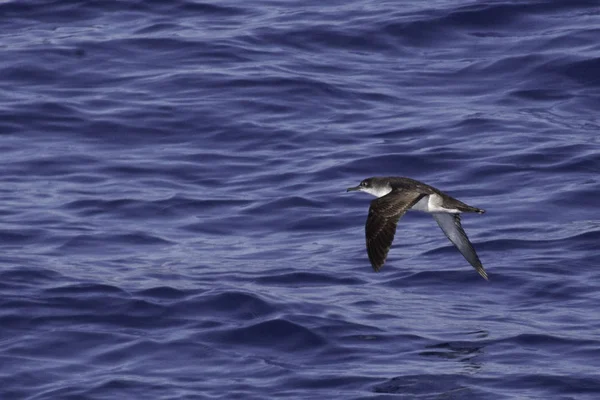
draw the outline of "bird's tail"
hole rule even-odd
[[[459,211],[466,212],[475,212],[481,214],[485,213],[486,212],[484,209],[476,208],[478,207],[469,206],[465,204],[464,206],[458,207]]]

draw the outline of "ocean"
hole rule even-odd
[[[577,0],[287,1],[96,1],[8,0],[0,5],[0,399],[596,399],[600,398],[600,4],[596,1]],[[446,238],[430,215],[410,211],[401,219],[386,265],[375,274],[366,255],[364,229],[371,195],[345,191],[369,176],[413,177],[487,212],[463,215],[462,223],[490,276],[484,281]]]

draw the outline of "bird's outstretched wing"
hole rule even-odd
[[[433,217],[448,238],[457,248],[465,258],[476,270],[484,279],[488,280],[488,276],[479,258],[461,225],[460,214],[442,213],[432,213]]]
[[[393,190],[386,195],[376,199],[371,202],[365,228],[366,238],[366,244],[368,256],[374,270],[378,271],[384,264],[395,235],[396,227],[399,220],[404,214],[409,209],[426,194],[414,192],[404,192],[397,190]]]

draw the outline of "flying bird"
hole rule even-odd
[[[470,206],[450,196],[431,186],[413,179],[402,177],[371,177],[363,180],[358,186],[349,188],[346,191],[362,191],[378,197],[371,201],[365,228],[367,253],[372,266],[375,271],[379,271],[384,264],[394,238],[398,221],[409,210],[414,210],[430,213],[448,238],[475,269],[484,279],[488,280],[488,276],[473,246],[462,227],[460,214],[464,212],[471,212],[483,214],[485,210]]]

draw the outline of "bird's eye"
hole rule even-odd
[[[367,185],[365,181],[363,181],[362,183],[361,181],[361,186],[363,186],[363,187]]]

